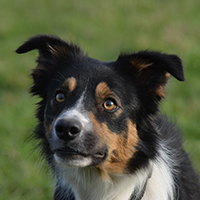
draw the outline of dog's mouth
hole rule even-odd
[[[92,154],[86,153],[76,150],[73,149],[69,147],[63,147],[65,148],[57,149],[54,151],[55,155],[63,159],[67,159],[69,158],[71,159],[82,158],[80,157],[85,158],[83,157],[87,158],[90,157],[96,159],[104,159],[106,157],[106,153],[102,151],[97,152]]]
[[[87,155],[76,150],[72,150],[74,149],[67,147],[66,147],[59,149],[55,150],[56,155],[60,157],[66,156],[65,157],[67,156],[80,155],[84,157],[87,157]]]

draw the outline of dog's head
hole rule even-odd
[[[157,113],[159,101],[165,96],[164,88],[170,74],[182,82],[184,80],[183,69],[181,61],[176,55],[169,55],[156,52],[143,51],[131,54],[120,55],[116,61],[112,62],[103,62],[89,57],[76,45],[67,43],[56,37],[41,35],[32,38],[18,48],[17,53],[24,53],[34,49],[39,49],[38,65],[32,72],[34,83],[31,89],[32,95],[38,95],[42,98],[37,111],[37,117],[40,121],[36,131],[37,137],[42,140],[42,148],[49,162],[54,166],[56,165],[82,167],[92,166],[98,169],[103,177],[108,179],[108,174],[118,174],[129,173],[148,162],[148,159],[154,157],[156,153],[156,148],[157,134],[155,129],[148,119]]]

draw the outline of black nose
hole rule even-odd
[[[82,129],[82,126],[80,122],[76,120],[71,120],[61,119],[59,120],[58,120],[55,126],[56,133],[59,138],[66,141],[75,139],[80,133]]]

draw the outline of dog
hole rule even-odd
[[[39,96],[40,100],[36,114],[38,122],[33,134],[39,143],[42,154],[47,161],[55,177],[55,184],[54,199],[59,200],[196,200],[200,199],[200,187],[197,175],[191,164],[189,157],[183,149],[181,138],[180,129],[159,112],[159,104],[165,96],[165,87],[171,74],[178,81],[184,81],[184,73],[181,59],[177,55],[166,54],[149,50],[126,54],[121,53],[116,61],[106,62],[91,58],[83,52],[81,48],[73,43],[67,43],[56,36],[46,35],[38,35],[31,38],[15,51],[21,54],[35,49],[39,51],[37,66],[32,72],[33,84],[30,90],[31,94]]]

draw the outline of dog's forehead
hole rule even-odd
[[[81,62],[76,62],[69,66],[67,66],[58,73],[57,76],[59,76],[58,80],[61,80],[59,84],[63,87],[67,87],[70,91],[77,89],[81,92],[87,88],[91,91],[95,91],[97,86],[101,83],[105,82],[109,85],[115,85],[119,82],[119,78],[116,72],[113,67],[113,62],[104,62],[89,58]],[[56,81],[57,77],[56,79],[55,77],[53,81]]]

